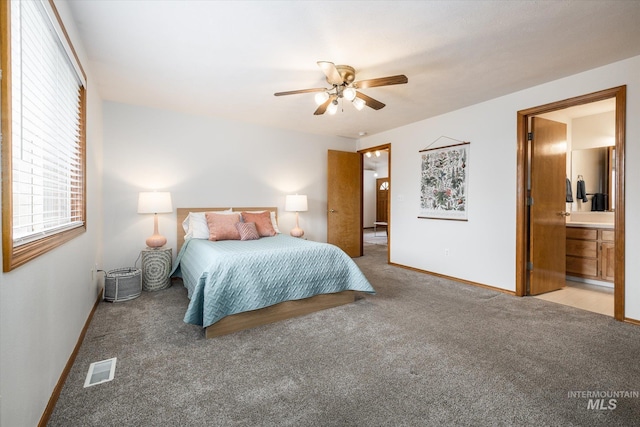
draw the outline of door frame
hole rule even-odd
[[[388,143],[367,148],[356,151],[361,155],[360,170],[360,174],[364,175],[364,160],[363,156],[368,152],[373,152],[377,150],[387,150],[388,154],[388,160],[387,171],[389,183],[389,197],[387,209],[387,263],[390,263],[391,243],[391,207],[392,201],[391,192],[393,183],[391,175],[392,171],[391,164],[391,143]],[[364,204],[363,198],[364,188],[361,188],[361,215],[363,215]],[[363,224],[364,217],[361,217],[361,224]],[[364,180],[362,180],[362,186],[364,186]],[[361,232],[361,242],[362,240],[362,230]]]
[[[526,296],[527,255],[529,220],[527,213],[527,187],[529,170],[527,140],[529,117],[567,108],[612,98],[615,98],[616,105],[615,124],[616,170],[616,192],[614,212],[615,230],[614,315],[615,319],[621,321],[625,320],[625,209],[625,156],[626,100],[626,85],[608,89],[523,110],[517,111],[517,164],[516,231],[516,296]]]

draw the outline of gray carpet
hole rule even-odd
[[[167,290],[143,294],[133,301],[100,304],[48,425],[53,426],[419,426],[427,425],[578,426],[640,425],[640,397],[617,397],[614,409],[589,409],[589,398],[570,392],[603,393],[640,391],[640,327],[619,322],[605,316],[531,298],[520,298],[386,265],[386,246],[366,245],[365,256],[356,260],[379,294],[364,297],[348,305],[206,341],[200,328],[181,322],[187,305],[186,290],[177,283]],[[89,363],[117,356],[116,375],[114,381],[83,389]]]

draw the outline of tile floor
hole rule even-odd
[[[567,280],[565,287],[559,290],[536,296],[537,298],[590,311],[610,316],[614,315],[614,290],[611,288],[589,284]]]

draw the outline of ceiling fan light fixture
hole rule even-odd
[[[314,115],[321,115],[326,113],[335,114],[338,109],[338,101],[345,99],[352,102],[357,110],[362,110],[366,106],[374,110],[379,110],[385,107],[385,104],[360,92],[355,89],[365,89],[369,88],[402,84],[408,83],[408,78],[404,75],[397,75],[356,81],[356,72],[353,67],[346,65],[337,65],[328,61],[318,61],[317,63],[324,74],[330,87],[311,88],[274,93],[275,96],[289,95],[307,93],[316,93],[314,100],[318,106],[314,112]]]
[[[329,98],[329,94],[326,92],[320,92],[315,95],[315,102],[317,105],[321,105],[326,102]]]
[[[350,87],[346,87],[342,92],[344,97],[345,98],[349,101],[353,101],[356,97],[356,91],[354,88]]]
[[[366,103],[365,101],[360,98],[354,98],[352,102],[355,107],[357,110],[361,110],[365,107]]]

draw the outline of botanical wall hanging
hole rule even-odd
[[[429,218],[459,220],[468,220],[468,202],[469,154],[470,142],[462,142],[458,144],[430,149],[420,150],[421,163],[420,200],[419,218]]]

